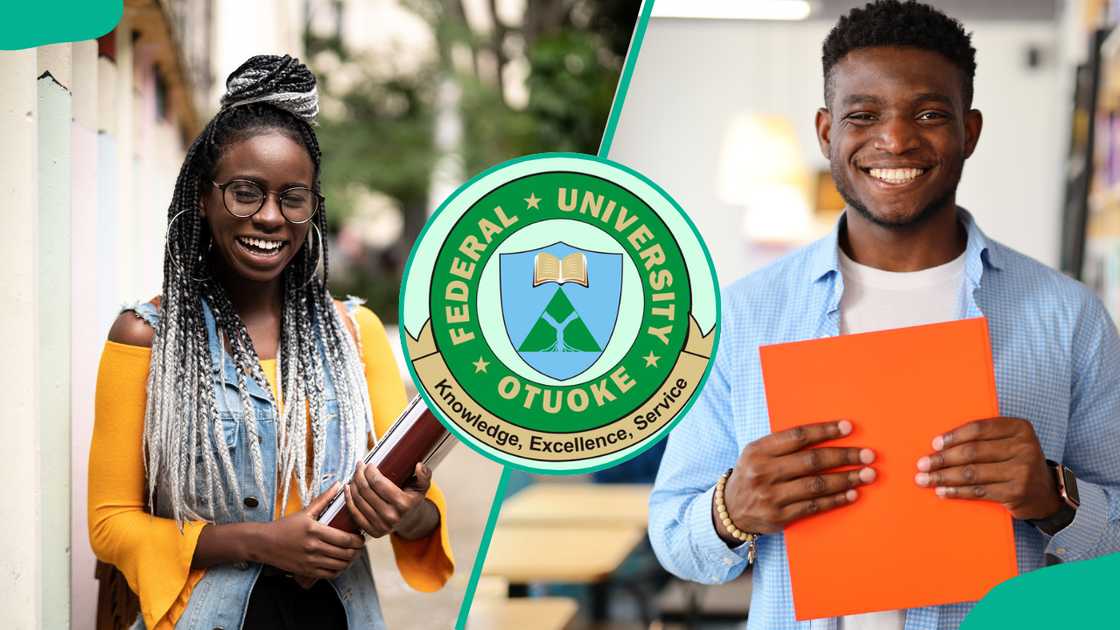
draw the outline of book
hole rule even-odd
[[[399,487],[405,486],[412,478],[417,463],[422,463],[434,470],[456,441],[428,408],[421,397],[417,395],[364,458],[365,465],[373,465],[391,481]],[[340,489],[319,516],[318,522],[352,533],[358,533],[358,527],[353,521],[346,505],[344,489]]]
[[[915,608],[980,599],[997,584],[1018,574],[1011,515],[1002,505],[992,502],[939,499],[932,490],[915,484],[916,460],[933,452],[932,439],[967,422],[1000,416],[987,319],[973,319],[765,346],[759,349],[771,429],[776,432],[809,423],[846,419],[854,425],[852,433],[825,446],[860,446],[874,450],[877,480],[858,489],[859,497],[853,504],[796,521],[784,530],[796,619],[802,620],[886,610]]]
[[[533,283],[534,287],[551,282],[561,283],[570,282],[588,287],[587,263],[586,256],[579,252],[574,252],[561,259],[547,252],[543,252],[536,255],[534,259],[534,272]]]

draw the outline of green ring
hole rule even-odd
[[[684,244],[696,251],[684,255],[690,278],[703,271],[695,258],[698,254],[706,262],[711,284],[711,317],[712,351],[696,389],[677,414],[662,428],[618,451],[584,460],[566,461],[543,461],[520,457],[500,451],[478,441],[454,423],[445,418],[422,385],[417,389],[428,405],[456,437],[478,452],[495,461],[524,471],[551,474],[576,474],[592,472],[618,464],[640,454],[664,437],[690,411],[711,371],[720,338],[721,308],[717,277],[709,252],[692,221],[679,205],[658,185],[633,169],[601,157],[572,153],[543,153],[516,158],[491,168],[475,176],[461,186],[442,203],[422,229],[410,253],[403,276],[399,303],[401,344],[405,351],[407,368],[415,383],[420,383],[414,367],[407,357],[407,341],[409,317],[406,306],[409,301],[408,280],[419,257],[424,256],[421,247],[425,239],[437,224],[442,213],[465,196],[476,195],[475,184],[504,171],[525,170],[526,163],[541,161],[565,161],[573,168],[585,162],[617,172],[649,188],[659,201],[676,211],[676,218],[686,226],[695,240]],[[531,174],[560,170],[540,168],[533,172],[530,165]],[[678,227],[675,236],[679,239],[688,235]],[[627,188],[622,183],[614,182],[617,187]],[[692,289],[694,297],[697,289],[693,283]]]

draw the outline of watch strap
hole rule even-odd
[[[1057,462],[1047,459],[1046,462],[1055,478],[1055,486],[1059,494],[1061,505],[1057,512],[1047,518],[1039,519],[1032,519],[1028,521],[1038,529],[1048,535],[1054,535],[1072,523],[1076,515],[1077,501],[1069,495],[1066,485],[1064,473],[1069,470]]]
[[[1064,502],[1056,513],[1044,519],[1032,519],[1029,522],[1045,534],[1052,536],[1072,523],[1076,515],[1076,510]]]

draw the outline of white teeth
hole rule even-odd
[[[916,178],[925,172],[925,169],[911,168],[895,168],[891,169],[881,168],[871,168],[870,175],[875,178],[890,183],[906,183]]]
[[[252,246],[258,249],[270,251],[277,250],[283,245],[283,241],[271,241],[245,237],[239,237],[239,240],[245,244]]]

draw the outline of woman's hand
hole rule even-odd
[[[338,483],[315,498],[305,509],[272,523],[267,536],[267,547],[263,562],[293,574],[310,578],[334,578],[348,567],[351,561],[362,551],[364,544],[360,536],[348,533],[317,522],[318,516],[338,490]]]
[[[429,534],[439,524],[439,513],[435,505],[425,498],[431,483],[432,471],[421,463],[416,464],[414,476],[404,488],[400,488],[378,471],[376,467],[359,462],[352,480],[345,488],[347,505],[354,522],[364,531],[374,537],[380,537],[392,532],[409,539],[421,538]]]

